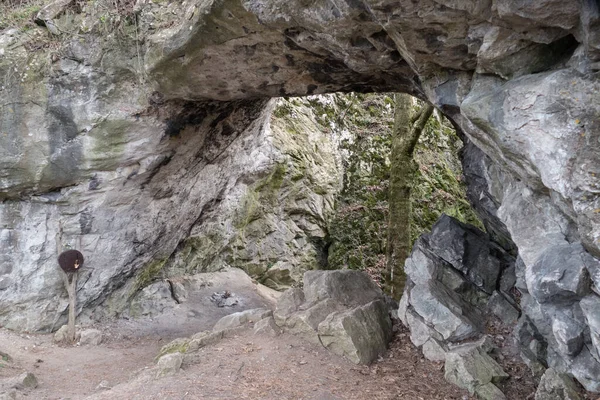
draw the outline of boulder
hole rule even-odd
[[[505,399],[505,397],[501,392],[494,384],[499,383],[509,378],[509,376],[496,361],[494,361],[480,345],[474,344],[468,344],[452,349],[446,353],[445,368],[445,380],[467,390],[472,394],[477,394],[480,398],[488,400],[496,400]]]
[[[331,299],[327,298],[318,302],[307,309],[295,312],[288,318],[283,326],[283,330],[301,337],[310,342],[316,344],[320,343],[319,335],[317,330],[320,323],[326,319],[331,314],[337,311],[344,309],[340,304]]]
[[[270,336],[274,337],[280,335],[280,329],[275,322],[273,317],[267,317],[257,322],[254,327],[254,334],[264,336]]]
[[[166,309],[174,308],[177,304],[177,303],[173,297],[170,284],[165,281],[160,281],[151,284],[142,289],[132,300],[129,307],[128,314],[133,317],[148,316],[152,317],[162,313]]]
[[[337,354],[345,357],[357,364],[368,364],[375,360],[387,350],[387,346],[392,336],[392,325],[385,303],[379,299],[362,306],[357,307],[347,311],[331,313],[325,320],[318,325],[318,332],[321,343],[328,349]]]
[[[239,327],[247,323],[253,322],[251,323],[257,322],[262,319],[268,317],[272,316],[272,311],[262,308],[257,308],[231,314],[226,316],[222,318],[217,322],[213,328],[213,331],[217,331],[231,329]]]
[[[383,299],[383,294],[381,290],[365,272],[353,270],[337,270],[333,271],[307,271],[304,275],[304,291],[305,301],[309,303],[314,303],[326,299],[331,299],[344,306],[353,307],[363,305],[376,300]]]
[[[431,326],[442,336],[444,340],[453,341],[458,341],[474,337],[481,332],[481,317],[472,309],[473,319],[466,316],[468,307],[465,303],[460,300],[458,296],[436,281],[431,281],[425,285],[416,285],[410,292],[410,299],[411,305],[417,314],[421,316],[427,325]]]
[[[535,400],[580,400],[582,399],[572,378],[568,377],[567,375],[558,373],[555,369],[548,368],[541,379],[535,394]]]
[[[287,291],[280,297],[274,315],[274,322],[285,331],[297,335],[314,344],[321,344],[333,352],[347,358],[356,363],[370,363],[385,351],[391,338],[391,320],[389,314],[390,303],[394,309],[399,305],[387,299],[366,273],[352,270],[338,270],[336,271],[309,271],[304,274],[304,289],[293,288]],[[264,322],[265,326],[271,322]]]
[[[62,343],[67,342],[68,330],[68,325],[62,325],[54,334],[53,339],[55,343]],[[81,332],[77,329],[76,328],[75,336],[76,342],[81,336]],[[78,326],[75,327],[78,328]]]
[[[102,332],[96,329],[88,329],[81,331],[81,335],[79,341],[80,345],[90,345],[95,346],[100,345],[103,339],[103,335]]]
[[[594,355],[597,360],[600,361],[600,296],[590,295],[580,301],[580,305],[590,330],[590,334],[594,351]]]
[[[183,354],[177,352],[164,355],[158,360],[157,366],[158,368],[157,377],[161,377],[166,376],[173,375],[177,373],[181,367],[183,360]]]
[[[279,326],[283,326],[287,318],[292,314],[299,309],[299,307],[305,302],[304,291],[300,288],[290,288],[283,293],[279,298],[274,312],[273,314],[276,322]]]

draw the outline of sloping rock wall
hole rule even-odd
[[[588,389],[600,390],[594,378],[600,365],[594,307],[598,300],[600,242],[599,183],[599,126],[600,12],[597,2],[546,0],[535,2],[493,0],[480,2],[428,0],[417,2],[398,0],[331,1],[227,0],[172,2],[138,1],[132,10],[110,10],[111,2],[99,0],[83,4],[82,10],[57,13],[45,25],[25,32],[7,29],[0,34],[0,254],[0,316],[2,324],[17,329],[51,329],[64,308],[54,264],[57,247],[77,247],[90,256],[79,293],[81,306],[93,309],[118,287],[138,290],[163,267],[177,246],[243,167],[236,160],[243,141],[231,145],[241,135],[253,141],[266,118],[264,98],[342,91],[404,91],[433,102],[485,155],[487,190],[498,207],[497,214],[519,251],[515,270],[525,294],[522,302],[530,337],[539,342],[539,359],[576,376]],[[575,321],[582,331],[565,332],[560,322],[550,328],[548,319]],[[550,261],[568,255],[570,262],[562,266]]]
[[[301,99],[290,100],[278,99],[268,124],[259,132],[259,139],[248,143],[245,157],[254,164],[252,168],[245,168],[241,176],[237,177],[234,184],[223,193],[192,227],[189,237],[183,242],[165,267],[167,274],[182,274],[217,270],[225,265],[241,268],[260,281],[275,289],[283,289],[300,284],[304,271],[326,267],[327,260],[327,231],[328,219],[333,211],[336,195],[341,190],[342,178],[341,156],[336,138],[327,132],[330,128],[319,121],[308,101]],[[313,96],[312,101],[331,101],[327,96]]]

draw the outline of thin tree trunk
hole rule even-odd
[[[423,129],[433,110],[433,106],[425,105],[418,115],[412,112],[413,106],[411,96],[404,94],[395,94],[395,118],[392,136],[390,185],[388,198],[389,208],[388,235],[387,245],[386,288],[389,294],[397,300],[401,297],[405,281],[405,276],[403,268],[404,263],[410,252],[410,196],[413,178],[416,171],[416,164],[413,158],[414,150]]]

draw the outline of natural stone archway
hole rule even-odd
[[[195,223],[202,222],[203,212],[224,196],[242,170],[252,169],[261,146],[260,133],[269,111],[265,98],[343,91],[402,91],[429,100],[447,115],[485,154],[482,164],[487,199],[499,207],[493,211],[504,224],[519,250],[525,313],[553,350],[546,359],[555,369],[571,371],[588,389],[599,390],[600,348],[597,314],[600,270],[596,257],[600,255],[599,168],[600,105],[598,72],[600,56],[600,17],[597,2],[549,0],[524,4],[513,0],[461,1],[348,0],[344,1],[222,0],[166,4],[137,1],[135,23],[107,33],[98,10],[90,6],[72,20],[56,16],[56,24],[70,24],[67,32],[80,32],[74,37],[64,35],[48,49],[35,50],[35,41],[48,40],[41,29],[26,35],[9,30],[0,34],[0,267],[0,322],[7,327],[24,330],[52,329],[66,307],[60,296],[60,278],[55,272],[55,240],[82,250],[91,269],[83,274],[79,303],[88,313],[102,302],[107,310],[118,311],[127,296],[144,285],[167,261]],[[580,273],[571,281],[558,284],[559,300],[545,295],[545,274],[552,272],[559,282],[566,271],[548,261],[557,249],[564,249]],[[560,345],[571,333],[585,343],[579,354],[561,354]],[[576,321],[582,329],[568,334],[546,322],[550,318]]]

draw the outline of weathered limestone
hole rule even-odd
[[[482,2],[396,1],[314,1],[308,6],[297,0],[190,1],[183,3],[137,2],[135,23],[108,35],[100,22],[112,16],[84,3],[82,12],[66,17],[60,10],[39,18],[47,25],[23,33],[13,28],[0,33],[0,200],[0,324],[15,330],[54,330],[63,323],[66,304],[56,266],[56,247],[74,247],[86,254],[88,269],[82,272],[77,304],[85,311],[104,307],[109,316],[123,311],[129,300],[166,268],[178,268],[222,242],[213,217],[229,199],[240,199],[254,183],[274,174],[266,166],[283,159],[270,157],[266,98],[343,91],[404,91],[431,101],[485,154],[479,177],[478,201],[506,227],[489,232],[495,238],[510,236],[522,262],[514,268],[525,287],[523,315],[546,355],[537,354],[559,371],[572,373],[590,390],[599,390],[592,339],[585,336],[580,354],[576,336],[546,322],[561,314],[588,328],[588,319],[578,311],[580,300],[599,290],[600,217],[597,191],[600,173],[599,119],[600,11],[594,1]],[[277,232],[282,238],[298,231],[318,244],[312,247],[300,240],[293,252],[271,244],[264,248],[240,235],[227,252],[236,260],[238,249],[245,260],[260,260],[252,266],[280,289],[300,279],[291,257],[277,265],[278,257],[324,248],[318,241],[324,231],[317,217],[330,206],[315,187],[305,205],[323,205],[298,219],[302,226]],[[464,288],[472,295],[480,288],[488,295],[493,294],[490,271],[479,277],[466,268]],[[276,223],[251,224],[254,213],[244,213],[247,231],[258,231],[257,237],[268,237]],[[571,255],[572,274],[549,262],[559,252]],[[28,49],[45,42],[49,28],[57,45],[31,53]],[[272,266],[258,255],[265,249],[272,251]],[[546,269],[557,281],[539,280]],[[472,255],[486,260],[485,250]],[[507,251],[509,242],[496,241]]]
[[[276,323],[285,331],[297,335],[314,344],[320,344],[337,354],[343,356],[356,363],[368,364],[382,355],[391,339],[392,329],[388,306],[381,291],[372,281],[366,273],[352,270],[339,270],[335,271],[309,271],[304,274],[304,289],[290,289],[281,296],[274,314]]]
[[[535,400],[580,400],[581,398],[578,393],[577,389],[572,379],[565,375],[560,373],[549,367],[542,377],[535,395]]]
[[[245,324],[251,322],[255,323],[261,320],[272,316],[272,310],[263,309],[259,308],[260,309],[252,309],[230,314],[222,318],[217,322],[213,328],[213,331],[225,330],[229,329],[236,328]]]
[[[78,342],[82,345],[90,345],[95,346],[100,345],[103,339],[103,335],[102,332],[96,329],[86,329],[81,332],[81,336]]]
[[[477,345],[468,344],[456,348],[446,353],[445,374],[445,379],[454,384],[462,388],[466,389],[472,394],[477,394],[479,398],[487,400],[501,400],[506,398],[498,388],[493,384],[501,382],[509,378],[509,375],[487,354],[483,348]]]
[[[161,377],[166,376],[173,375],[177,373],[181,367],[183,360],[183,354],[177,352],[171,353],[161,356],[157,363],[158,368],[157,377]]]

